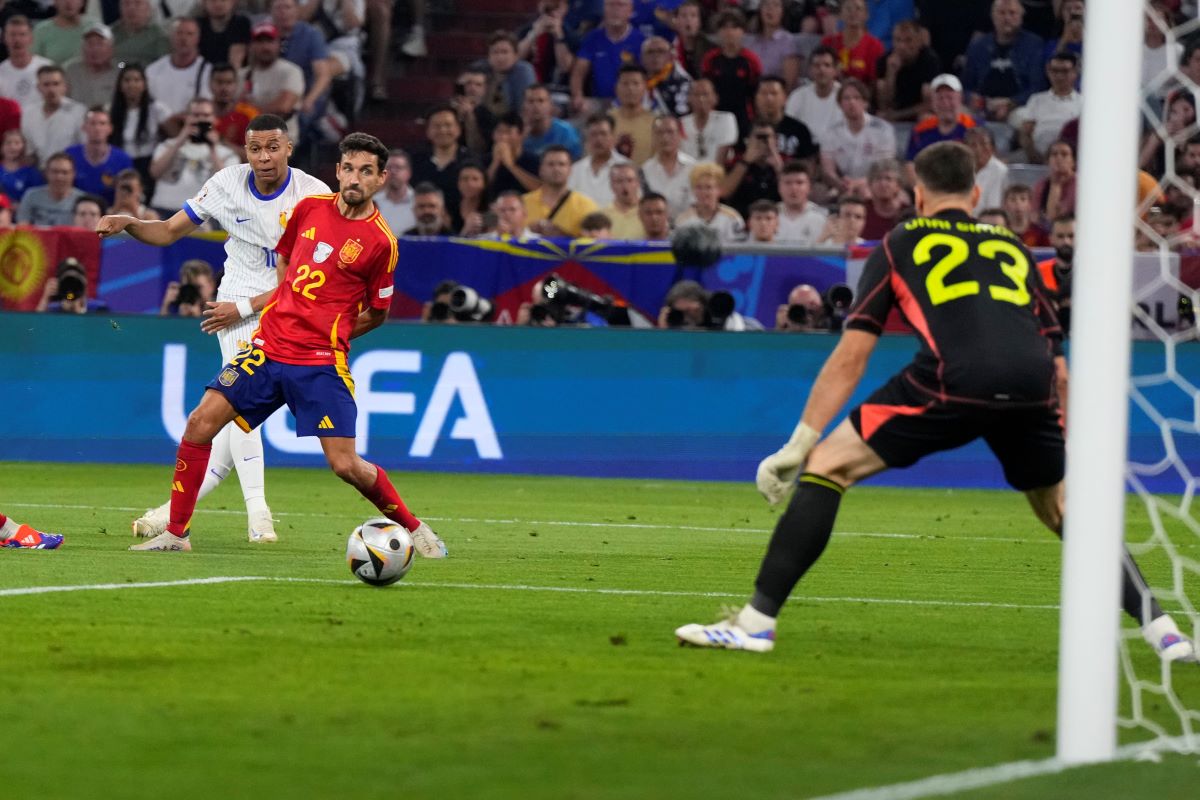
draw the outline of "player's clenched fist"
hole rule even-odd
[[[132,222],[136,221],[134,217],[127,215],[106,215],[101,218],[97,224],[95,231],[102,238],[118,234],[124,231],[127,226]]]
[[[756,474],[756,485],[759,491],[771,505],[776,505],[784,499],[794,483],[809,454],[819,439],[820,433],[801,421],[797,426],[788,442],[779,450],[761,461]]]

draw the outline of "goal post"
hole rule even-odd
[[[1083,75],[1077,189],[1076,263],[1082,266],[1073,280],[1068,425],[1065,532],[1063,549],[1058,686],[1057,758],[1070,764],[1112,760],[1116,751],[1121,554],[1123,540],[1130,367],[1130,317],[1138,150],[1143,11],[1142,2],[1100,2],[1087,5],[1083,51],[1087,62]]]

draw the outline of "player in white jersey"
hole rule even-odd
[[[211,303],[201,328],[208,332],[217,331],[223,363],[228,363],[245,344],[257,326],[259,313],[277,284],[275,248],[296,203],[305,196],[331,192],[325,183],[287,164],[292,148],[283,119],[266,113],[255,118],[246,129],[246,153],[249,163],[224,168],[211,177],[196,196],[186,201],[182,209],[166,221],[142,221],[127,215],[105,215],[97,225],[97,233],[104,238],[124,231],[140,241],[160,246],[173,243],[213,218],[228,232],[224,273],[215,303]],[[248,435],[231,423],[218,435],[199,497],[204,497],[223,481],[232,469],[237,469],[248,513],[248,535],[250,542],[272,542],[278,540],[266,499],[261,431],[257,428]],[[152,537],[162,533],[168,520],[169,504],[150,510],[133,523],[134,536]]]

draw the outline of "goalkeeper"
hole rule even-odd
[[[755,482],[770,504],[780,503],[795,483],[796,489],[771,538],[749,602],[731,618],[709,625],[689,624],[675,630],[681,642],[698,646],[766,652],[774,648],[776,618],[797,582],[820,557],[829,540],[843,493],[851,485],[889,468],[910,466],[925,456],[983,438],[998,459],[1010,486],[1024,493],[1038,518],[1058,535],[1062,533],[1065,450],[1061,411],[1065,409],[1066,367],[1061,345],[1062,335],[1029,252],[1007,228],[974,222],[970,215],[979,198],[971,152],[959,143],[945,142],[924,149],[915,160],[917,217],[895,228],[869,256],[843,335],[818,375],[800,421],[787,444],[760,464]],[[821,434],[855,391],[892,307],[898,307],[921,341],[914,361],[855,409],[822,441]],[[1195,660],[1194,647],[1154,599],[1128,551],[1123,558],[1123,609],[1141,625],[1144,636],[1164,660]]]

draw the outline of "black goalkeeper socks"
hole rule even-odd
[[[844,488],[829,479],[807,472],[802,476],[786,510],[777,523],[755,583],[756,590],[750,602],[753,608],[772,617],[777,616],[797,582],[820,557],[830,538]]]

